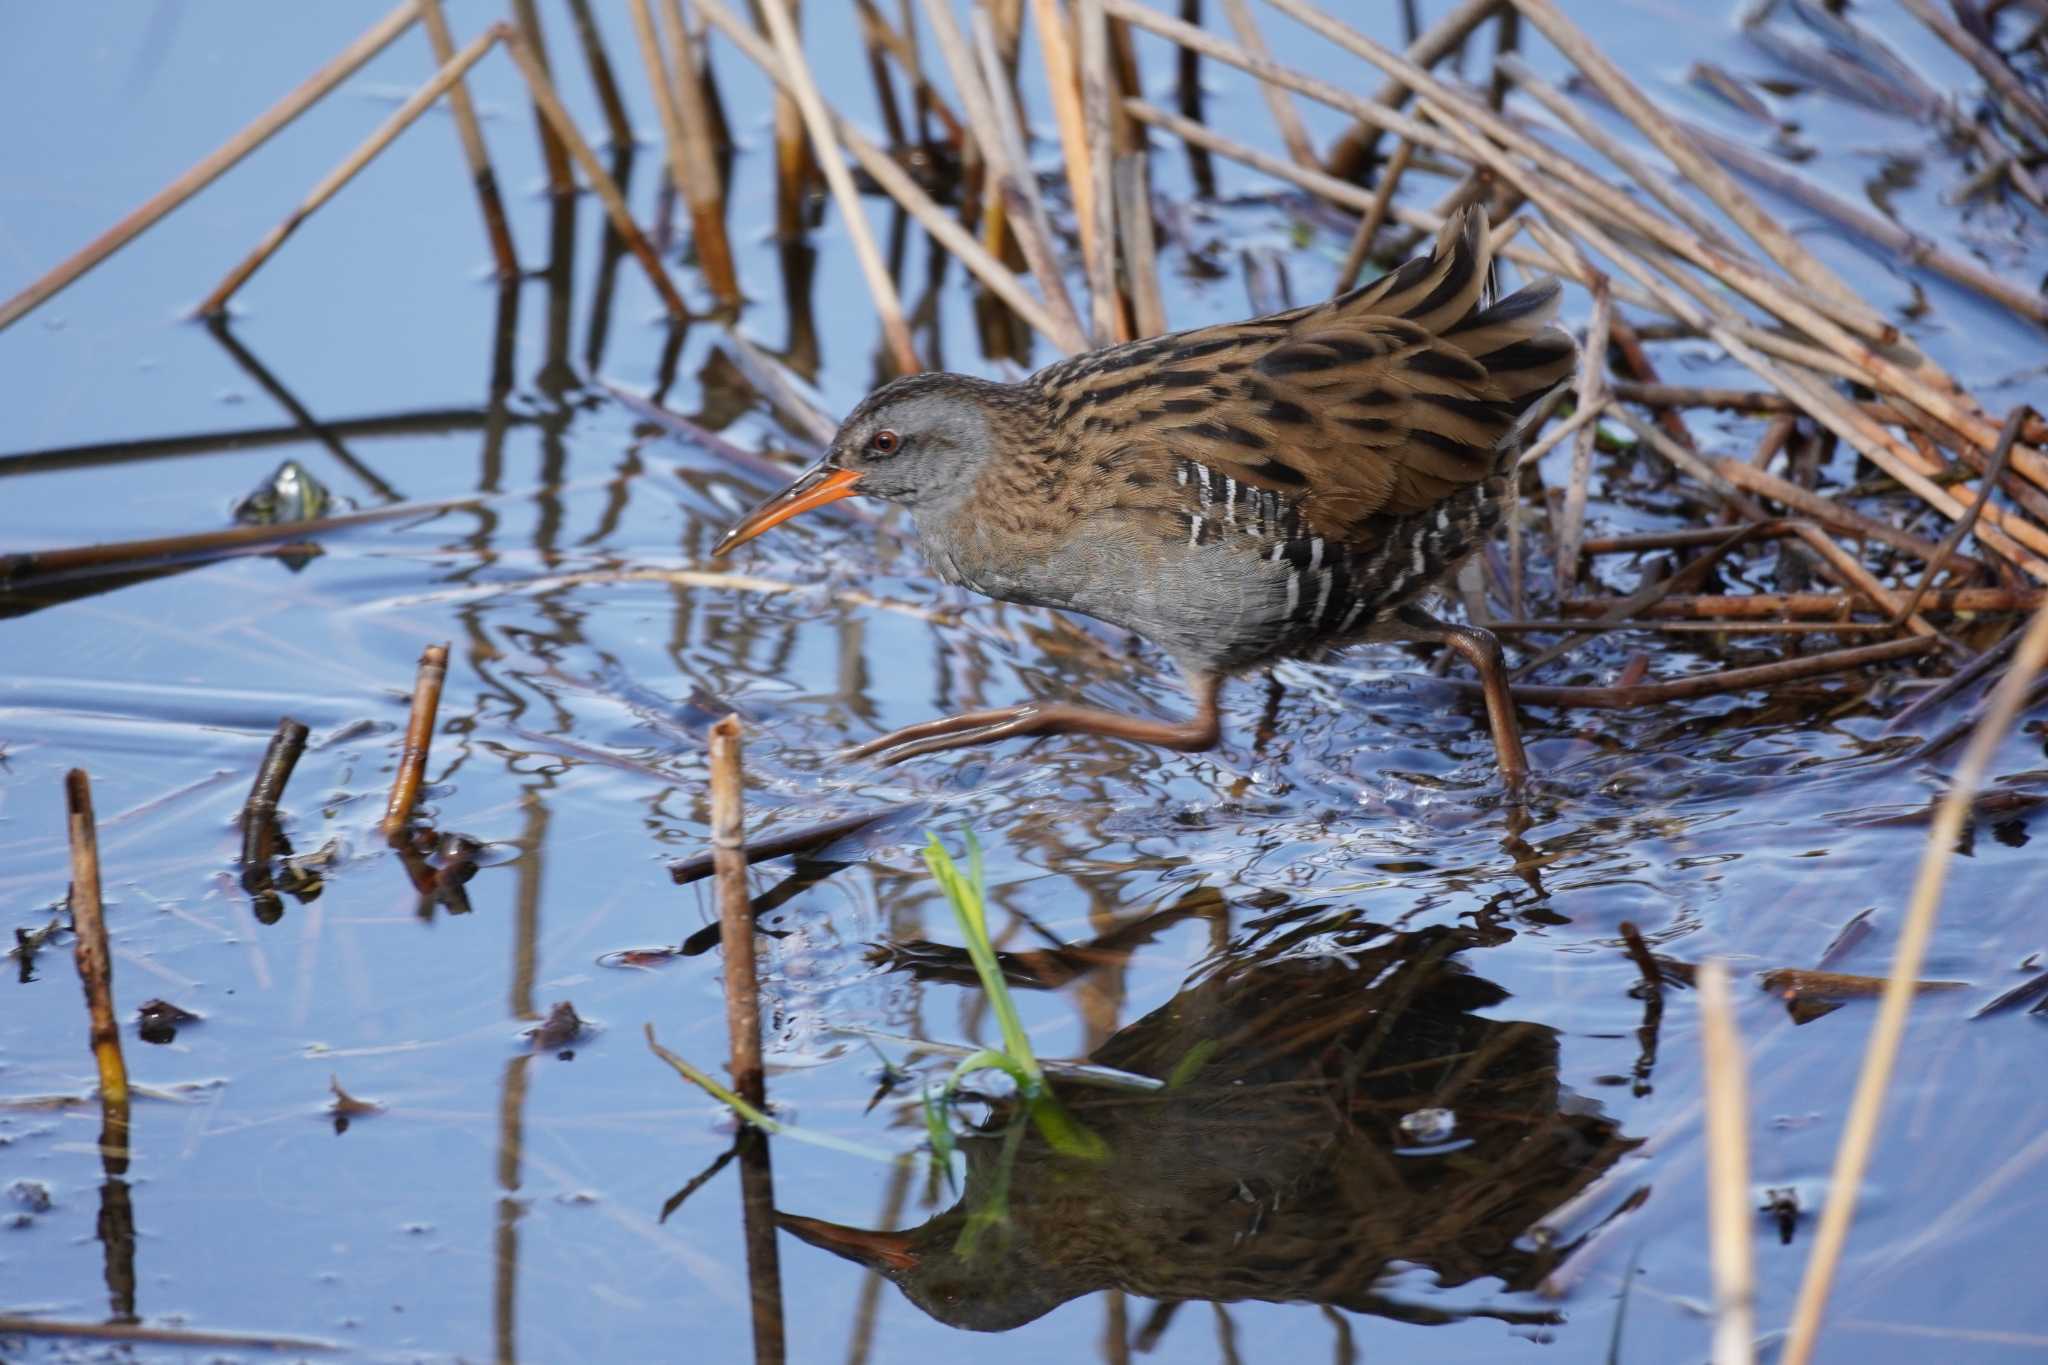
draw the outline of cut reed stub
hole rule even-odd
[[[420,659],[404,743],[381,829],[387,841],[396,846],[403,840],[422,784],[447,666],[448,644],[427,645]]]

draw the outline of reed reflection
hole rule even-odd
[[[1267,950],[1233,956],[1094,1049],[1090,1060],[1165,1083],[1142,1095],[1054,1083],[1061,1101],[1112,1150],[1100,1164],[1057,1155],[1001,1102],[979,1130],[960,1139],[968,1171],[960,1200],[922,1225],[898,1231],[861,1229],[785,1213],[781,1224],[802,1239],[877,1270],[934,1319],[982,1332],[1016,1328],[1081,1295],[1117,1289],[1165,1303],[1195,1300],[1301,1302],[1427,1324],[1480,1315],[1525,1324],[1560,1320],[1545,1308],[1451,1309],[1383,1294],[1380,1284],[1395,1267],[1427,1269],[1445,1289],[1492,1278],[1507,1292],[1531,1291],[1571,1246],[1536,1247],[1521,1235],[1635,1144],[1594,1105],[1559,1085],[1556,1030],[1492,1016],[1510,996],[1467,961],[1484,940],[1474,931],[1434,928],[1406,934],[1345,918],[1319,924],[1305,912],[1268,918]],[[951,977],[959,968],[929,945],[891,960],[916,976]],[[1312,957],[1284,950],[1312,932],[1324,950]]]

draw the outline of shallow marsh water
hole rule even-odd
[[[940,756],[886,771],[840,761],[845,744],[948,709],[1054,694],[1164,715],[1186,704],[1163,658],[1106,630],[937,588],[893,520],[814,519],[763,538],[730,567],[793,592],[626,580],[623,569],[702,568],[717,533],[770,485],[722,456],[648,425],[598,381],[649,393],[748,448],[788,449],[788,437],[737,379],[714,323],[674,334],[587,196],[561,215],[541,195],[529,112],[498,58],[476,80],[524,261],[561,266],[496,292],[450,128],[434,114],[306,226],[243,293],[225,339],[180,315],[429,65],[410,34],[305,119],[135,246],[1,338],[0,552],[212,529],[287,457],[355,505],[475,497],[473,505],[336,536],[307,564],[241,557],[9,610],[0,632],[0,925],[38,928],[64,895],[63,771],[94,776],[121,1014],[159,996],[203,1016],[162,1047],[126,1038],[138,1101],[131,1186],[135,1309],[149,1322],[332,1340],[371,1359],[746,1359],[751,1348],[737,1180],[728,1168],[661,1223],[662,1204],[728,1147],[729,1120],[648,1054],[639,1031],[716,1070],[726,1047],[716,957],[620,964],[620,951],[681,941],[711,917],[709,886],[675,887],[666,863],[706,847],[704,724],[729,707],[746,717],[750,827],[762,833],[885,804],[904,811],[830,851],[841,866],[773,911],[761,947],[773,1102],[795,1124],[908,1151],[923,1121],[903,1090],[872,1108],[879,1056],[851,1027],[967,1044],[996,1038],[980,993],[937,948],[879,958],[872,945],[959,939],[917,855],[925,829],[979,833],[1000,946],[1021,952],[1113,940],[1018,996],[1039,1053],[1168,1070],[1199,1041],[1234,1040],[1212,1077],[1314,1093],[1332,1055],[1266,1057],[1252,1043],[1330,1001],[1329,1050],[1434,1081],[1374,1090],[1362,1190],[1318,1187],[1335,1130],[1280,1105],[1093,1112],[1130,1163],[1079,1189],[1021,1153],[1011,1242],[923,1309],[851,1262],[783,1237],[780,1262],[791,1360],[1068,1359],[1609,1360],[1659,1361],[1704,1359],[1708,1289],[1694,999],[1670,992],[1652,1039],[1620,923],[1687,962],[1722,954],[1743,972],[1813,964],[1860,911],[1873,930],[1830,966],[1882,974],[1925,835],[1905,814],[1941,787],[1849,683],[1636,712],[1526,713],[1539,784],[1528,827],[1510,832],[1480,718],[1405,654],[1365,653],[1235,685],[1221,751],[1189,757],[1077,739]],[[1984,820],[1957,864],[1926,976],[1970,983],[1919,1001],[1821,1359],[2033,1361],[2048,1350],[2048,1310],[2031,1267],[2044,1208],[2040,1015],[1968,1018],[2044,949],[2037,817]],[[0,90],[18,148],[0,177],[0,292],[12,292],[211,147],[375,18],[376,6],[162,5],[118,22],[73,6],[10,13]],[[20,1102],[91,1091],[85,1021],[64,941],[0,998],[0,1311],[96,1321],[110,1305],[93,1109]],[[1759,988],[1739,996],[1751,1061],[1756,1183],[1819,1199],[1873,1009],[1859,1002],[1802,1025]],[[1939,200],[1964,172],[1931,136],[1843,100],[1788,96],[1823,180],[1850,196],[1881,183],[1900,218],[2025,280],[2048,267],[2039,224]],[[454,642],[426,802],[436,827],[483,843],[465,914],[427,913],[376,831],[421,646]],[[1192,214],[1226,277],[1198,279],[1177,247],[1163,261],[1174,326],[1244,315],[1236,248],[1282,250],[1297,301],[1324,287],[1345,238],[1247,174],[1219,165],[1227,202]],[[336,848],[321,896],[261,925],[235,881],[236,816],[272,728],[288,713],[314,732],[283,805],[295,849]],[[1768,75],[1719,9],[1638,2],[1569,8],[1658,95],[1752,138],[1682,79],[1693,58]],[[774,1150],[777,1207],[844,1228],[914,1227],[946,1213],[952,1193],[862,1159],[783,1141]],[[795,310],[773,221],[761,84],[721,47],[719,70],[743,147],[733,209],[752,338],[780,348]],[[1970,385],[2048,406],[2040,332],[1932,284],[1916,338]],[[825,407],[850,407],[874,378],[874,316],[829,209],[805,283]],[[906,296],[930,295],[946,365],[986,373],[961,276],[906,233]],[[1599,1177],[1558,1236],[1604,1236],[1560,1300],[1530,1292],[1547,1263],[1516,1236],[1534,1215]],[[1606,682],[1641,648],[1664,675],[1769,653],[1632,635],[1583,648],[1573,673]],[[1811,1238],[1758,1218],[1759,1321],[1784,1322]],[[1975,89],[1961,65],[1889,10],[1865,15],[1942,90]],[[1893,311],[1914,291],[1843,238],[1816,229],[1816,248]],[[1211,119],[1271,147],[1259,92],[1211,68]],[[586,130],[601,126],[568,25],[548,6],[555,67]],[[530,1050],[522,1033],[561,999],[594,1023],[568,1056]],[[1272,19],[1279,54],[1359,89],[1378,79]],[[639,127],[653,133],[624,10],[598,12]],[[2003,745],[1994,772],[2029,787],[2048,763],[2038,714]],[[7,1359],[175,1358],[177,1351],[7,1340]],[[1617,531],[1669,523],[1648,487],[1594,514]],[[1450,1140],[1398,1128],[1426,1094],[1455,1091]],[[1195,1271],[1214,1242],[1255,1249],[1227,1292]],[[631,198],[649,221],[662,166],[651,141],[632,155]],[[834,98],[871,120],[865,72],[820,62]],[[846,17],[811,5],[813,53],[851,46]],[[384,1110],[335,1129],[329,1079]],[[1336,1001],[1356,998],[1393,1020],[1367,1044]],[[1699,417],[1694,428],[1742,451],[1754,424]],[[1184,200],[1184,159],[1159,151],[1161,189]],[[947,1321],[998,1325],[1046,1309],[1005,1336],[965,1337]],[[276,387],[329,427],[332,444],[301,431]],[[1217,1129],[1273,1134],[1258,1156],[1228,1148]],[[1743,382],[1699,353],[1688,380]],[[497,15],[451,5],[461,34]]]

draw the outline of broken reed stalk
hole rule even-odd
[[[766,838],[756,838],[745,845],[744,857],[747,864],[814,850],[906,810],[922,808],[915,805],[884,807],[826,821]],[[714,855],[706,854],[670,863],[669,872],[675,884],[686,885],[712,875],[716,868]]]
[[[725,715],[709,729],[711,849],[723,953],[723,980],[731,1054],[730,1068],[735,1092],[757,1108],[765,1106],[754,923],[746,872],[749,860],[744,835],[744,794],[741,726],[737,715]]]
[[[405,0],[328,63],[221,146],[98,237],[15,296],[0,304],[0,331],[5,329],[81,277],[200,191],[312,106],[396,39],[419,16],[415,0]]]
[[[465,81],[458,80],[448,91],[449,105],[478,196],[486,232],[501,282],[518,278],[519,264],[505,209],[474,105]],[[443,67],[455,59],[457,50],[440,0],[418,0],[420,16],[426,29],[436,63]]]
[[[1755,1278],[1750,1204],[1749,1113],[1744,1057],[1737,1028],[1726,968],[1717,958],[1700,963],[1694,978],[1699,995],[1705,1093],[1708,1220],[1714,1294],[1713,1365],[1750,1365],[1754,1358],[1754,1302]]]
[[[621,191],[578,129],[557,95],[539,55],[518,32],[506,37],[505,46],[521,69],[540,114],[568,148],[606,210],[617,233],[642,266],[673,321],[684,321],[690,313],[660,260],[636,224]]]
[[[811,75],[786,0],[759,0],[759,7],[767,25],[788,89],[800,112],[815,157],[843,219],[858,262],[879,313],[884,334],[897,371],[907,374],[922,370],[906,321],[896,288],[873,237],[856,188],[840,154],[834,126]]]
[[[714,295],[727,307],[736,307],[741,301],[730,244],[725,230],[724,199],[701,90],[677,0],[665,0],[663,16],[669,46],[677,51],[677,73],[671,78],[661,40],[657,35],[649,0],[630,0],[629,8],[662,128],[672,183],[689,211],[698,263]]]
[[[441,692],[445,680],[449,647],[446,643],[426,646],[420,659],[403,746],[381,829],[386,841],[395,846],[403,841],[423,780],[431,746]]]
[[[1990,456],[1978,494],[1967,515],[1952,526],[1927,562],[1915,587],[1898,611],[1895,622],[1901,622],[1915,615],[1937,576],[1947,564],[1961,540],[1973,529],[1998,483],[2011,450],[2029,410],[2023,406],[2013,408]]]
[[[253,874],[265,871],[276,850],[276,819],[279,800],[305,747],[309,733],[308,727],[290,717],[283,717],[270,740],[241,815],[243,882],[246,889]]]
[[[1429,67],[1463,46],[1472,33],[1504,6],[1506,0],[1463,0],[1453,9],[1409,42],[1403,55],[1418,66]],[[1332,153],[1332,162],[1356,161],[1360,168],[1371,159],[1383,129],[1376,123],[1362,121]],[[1400,110],[1412,97],[1412,90],[1398,79],[1389,79],[1370,98],[1370,102],[1387,109]],[[1336,164],[1329,169],[1346,174],[1346,165]]]
[[[2017,75],[2001,54],[1988,48],[1951,15],[1944,13],[1926,0],[1900,0],[1901,4],[1977,71],[2008,109],[2022,114],[2033,123],[2035,138],[2048,138],[2048,108]]]
[[[497,43],[512,34],[509,26],[499,22],[486,29],[400,105],[371,135],[316,184],[303,201],[261,239],[255,248],[219,282],[194,311],[198,317],[216,317],[225,313],[228,300],[284,243],[294,231],[323,206],[445,94],[457,87],[466,73]]]
[[[170,1345],[196,1349],[259,1350],[296,1353],[337,1352],[347,1349],[336,1342],[265,1334],[222,1333],[127,1322],[75,1322],[39,1316],[0,1315],[0,1335]]]
[[[836,120],[840,139],[865,171],[900,205],[1029,325],[1057,343],[1061,330],[1044,307],[1023,287],[1014,272],[994,259],[971,233],[929,197],[889,155],[873,145],[846,120]],[[780,56],[719,0],[698,0],[701,12],[771,79],[782,85],[790,80]],[[829,117],[832,111],[820,104]]]
[[[1746,593],[1675,596],[1641,609],[1643,617],[1671,618],[1847,620],[1856,613],[1883,612],[1888,618],[1894,613],[1859,589],[1845,592]],[[1932,590],[1919,605],[1922,612],[1977,615],[2032,611],[2048,598],[2048,591],[1989,588],[1965,588]],[[1567,617],[1601,615],[1616,599],[1570,596],[1558,602],[1559,613]]]
[[[1310,169],[1322,170],[1322,166],[1290,95],[1279,87],[1261,82],[1259,86],[1291,157],[1297,165]],[[1222,6],[1239,42],[1247,53],[1257,58],[1270,59],[1270,54],[1246,0],[1222,0]]]
[[[777,231],[778,239],[785,242],[799,242],[806,234],[805,199],[816,172],[803,116],[791,85],[781,85],[775,94],[775,115]],[[762,12],[762,0],[750,0],[757,22],[766,22]]]
[[[726,1020],[730,1042],[730,1071],[734,1093],[758,1112],[766,1110],[754,918],[746,871],[748,860],[744,836],[744,782],[740,718],[729,714],[711,726],[708,737],[711,837],[719,918]],[[771,1170],[766,1136],[756,1129],[741,1132],[743,1217],[752,1306],[753,1333],[756,1362],[782,1361],[783,1331]]]
[[[103,1120],[99,1143],[110,1174],[119,1174],[112,1163],[118,1162],[125,1170],[129,1137],[129,1086],[112,996],[110,952],[104,918],[96,826],[89,775],[82,769],[72,769],[66,774],[65,785],[71,880],[69,899],[75,937],[75,960],[88,1006],[90,1041],[99,1081]]]
[[[1357,226],[1335,280],[1332,297],[1346,293],[1356,287],[1360,273],[1371,254],[1373,243],[1386,220],[1394,195],[1414,153],[1414,143],[1402,137],[1379,177],[1371,201]]]
[[[1076,0],[1076,19],[1079,29],[1081,102],[1087,147],[1086,174],[1089,181],[1090,230],[1083,234],[1086,270],[1090,288],[1092,321],[1098,346],[1131,340],[1132,333],[1118,285],[1116,255],[1118,237],[1115,208],[1109,32],[1100,0]]]
[[[602,37],[588,0],[567,0],[570,16],[589,69],[591,80],[606,121],[613,147],[630,147],[636,141]]]
[[[1032,10],[1063,155],[1069,194],[1081,240],[1084,261],[1093,259],[1096,248],[1092,240],[1098,222],[1093,201],[1093,180],[1089,165],[1089,143],[1086,121],[1082,108],[1079,70],[1070,39],[1070,29],[1060,0],[1033,0]],[[1094,339],[1097,345],[1108,344],[1109,338],[1099,334]]]
[[[1619,686],[1559,686],[1513,683],[1509,689],[1517,704],[1592,709],[1620,709],[1739,692],[1846,671],[1916,656],[1938,646],[1937,641],[1916,636],[1765,664],[1723,670],[1676,679]],[[1439,684],[1476,695],[1482,690],[1477,681],[1446,678],[1436,680]]]
[[[742,301],[726,220],[726,190],[719,151],[722,119],[706,81],[705,68],[681,9],[680,0],[662,0],[662,28],[675,55],[674,89],[693,187],[685,196],[692,215],[698,261],[714,294],[729,308],[737,308]]]
[[[1781,1361],[1786,1365],[1806,1365],[1811,1359],[1860,1188],[1876,1144],[1885,1099],[1939,907],[1947,872],[1974,798],[1995,753],[2048,658],[2048,606],[2035,614],[2015,653],[2011,667],[1997,685],[1935,815],[1844,1128]]]
[[[570,155],[559,127],[547,114],[536,97],[535,104],[536,129],[551,195],[558,197],[572,195],[576,189]],[[509,0],[515,25],[531,53],[535,65],[543,78],[542,83],[552,92],[552,82],[544,35],[534,0]]]
[[[1148,154],[1141,141],[1135,149],[1114,158],[1115,219],[1118,225],[1134,337],[1150,337],[1166,332],[1167,322],[1159,280],[1157,250],[1150,198]]]
[[[1569,481],[1557,535],[1556,572],[1558,595],[1565,595],[1578,576],[1587,504],[1598,428],[1589,423],[1582,427],[1575,442]],[[1606,402],[1607,351],[1612,317],[1612,296],[1604,275],[1592,275],[1593,307],[1580,353],[1576,389],[1578,409],[1597,412]]]

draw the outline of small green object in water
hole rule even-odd
[[[317,519],[327,514],[333,500],[329,490],[295,460],[286,460],[273,474],[236,505],[233,518],[240,524],[273,525]]]

